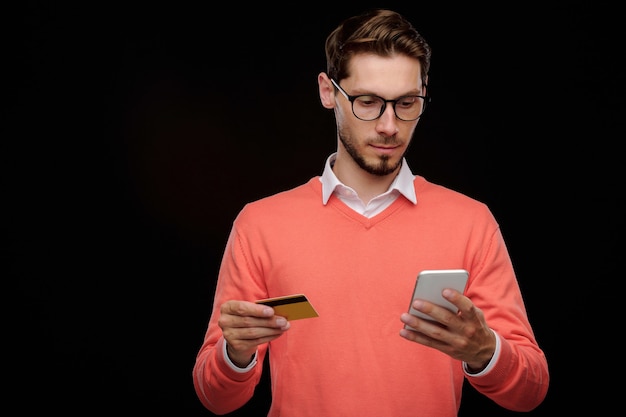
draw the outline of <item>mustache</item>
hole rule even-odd
[[[398,139],[395,135],[393,136],[382,136],[382,135],[368,141],[369,144],[374,145],[384,145],[388,146],[390,145],[394,146],[398,146],[402,144],[402,141],[398,140]]]

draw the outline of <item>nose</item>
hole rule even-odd
[[[382,114],[377,120],[376,131],[387,136],[391,136],[398,132],[398,119],[396,118],[395,111],[393,107],[393,103],[387,102],[385,109]]]

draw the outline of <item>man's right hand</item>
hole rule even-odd
[[[290,328],[290,324],[284,317],[274,315],[274,311],[271,307],[247,301],[231,300],[221,305],[218,324],[227,343],[228,356],[235,365],[244,368],[249,364],[259,345],[274,340]]]

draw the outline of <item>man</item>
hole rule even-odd
[[[211,319],[193,370],[194,387],[202,404],[218,415],[236,410],[250,400],[261,377],[264,357],[269,353],[272,399],[269,416],[456,416],[459,410],[463,380],[504,408],[516,411],[533,411],[544,399],[550,382],[546,358],[535,340],[505,243],[497,222],[484,204],[413,174],[404,156],[428,101],[427,83],[431,52],[428,44],[406,19],[391,11],[377,10],[345,20],[326,40],[327,71],[318,75],[320,103],[335,112],[338,148],[327,160],[323,174],[298,187],[245,205],[234,222],[220,268]],[[456,314],[441,306],[418,299],[410,305],[431,318],[426,320],[407,312],[417,273],[426,269],[466,269],[470,277],[464,293],[446,289],[442,295],[459,310]],[[255,300],[304,293],[319,316],[291,321]]]

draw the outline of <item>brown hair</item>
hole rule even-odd
[[[390,56],[395,53],[403,54],[416,59],[420,62],[422,81],[425,86],[430,65],[431,49],[425,40],[407,20],[397,12],[383,9],[375,9],[346,19],[335,29],[330,33],[326,40],[325,46],[327,65],[327,73],[329,77],[339,81],[349,76],[348,69],[348,64],[354,55],[362,53],[370,53],[382,56]]]

